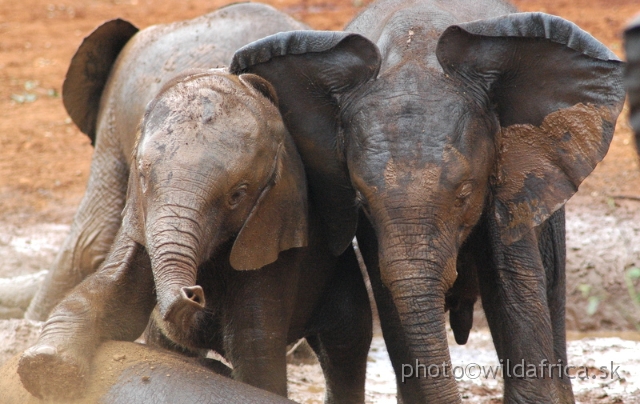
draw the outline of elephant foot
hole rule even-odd
[[[18,374],[25,388],[33,395],[42,399],[49,399],[66,400],[76,398],[82,393],[85,381],[84,379],[89,367],[88,361],[79,360],[77,356],[59,353],[56,347],[46,344],[38,344],[25,351],[18,363]]]

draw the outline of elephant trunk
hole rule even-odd
[[[163,319],[184,330],[188,329],[195,315],[205,307],[205,299],[203,289],[196,284],[197,273],[202,257],[202,243],[203,233],[200,225],[201,218],[175,214],[172,209],[171,215],[157,215],[157,219],[149,222],[147,229],[147,245],[151,261],[156,289],[158,308]]]
[[[427,398],[429,402],[450,403],[459,403],[457,387],[453,375],[448,347],[445,320],[445,293],[452,285],[456,277],[455,253],[438,230],[417,220],[407,222],[405,218],[402,224],[383,226],[387,231],[380,239],[380,264],[381,280],[391,293],[401,324],[407,351],[401,364],[394,364],[397,374],[402,375],[402,381],[409,388],[403,389],[403,402],[419,402]],[[405,397],[408,393],[416,397]]]

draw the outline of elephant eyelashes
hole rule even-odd
[[[471,182],[466,182],[460,186],[456,196],[455,206],[457,207],[461,207],[466,202],[468,198],[471,194],[473,187],[473,186]]]
[[[360,206],[366,206],[366,201],[364,197],[360,191],[358,190],[356,190],[355,195],[355,199],[356,203]]]
[[[356,204],[362,208],[367,215],[369,215],[369,207],[368,202],[365,197],[364,197],[360,191],[356,190],[356,194],[355,198]]]
[[[242,200],[246,196],[248,185],[246,184],[241,184],[233,191],[228,200],[228,203],[231,208],[235,208]]]
[[[147,183],[146,178],[144,174],[140,173],[139,176],[139,180],[140,186],[142,193],[146,193],[147,191]]]

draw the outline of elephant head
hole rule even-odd
[[[460,252],[474,230],[483,223],[489,229],[482,254],[493,254],[499,266],[522,250],[531,251],[538,246],[528,234],[564,205],[607,152],[624,96],[621,81],[621,61],[590,35],[564,19],[540,13],[523,13],[451,25],[437,32],[414,24],[406,31],[390,33],[404,21],[386,24],[376,44],[359,34],[343,32],[294,32],[273,35],[243,47],[234,56],[230,71],[255,73],[267,79],[276,88],[284,121],[294,137],[307,169],[311,194],[324,209],[324,222],[338,253],[349,243],[356,227],[358,205],[364,209],[377,235],[381,280],[391,294],[408,346],[408,360],[428,358],[430,363],[449,362],[444,320],[445,296],[457,279]],[[471,319],[463,315],[451,321],[461,342],[465,341]],[[446,395],[454,401],[455,388],[447,384]],[[378,24],[378,20],[370,16],[360,24]]]
[[[208,260],[225,259],[237,270],[257,269],[275,261],[281,251],[307,244],[307,199],[306,181],[301,161],[278,113],[273,88],[263,79],[252,74],[232,75],[221,69],[185,73],[167,84],[147,107],[134,151],[122,230],[135,241],[145,246],[149,255],[157,291],[158,310],[168,336],[178,342],[182,340],[190,341],[189,333],[206,304],[203,290],[196,282],[200,265]]]

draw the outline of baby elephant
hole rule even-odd
[[[86,378],[86,393],[83,397],[73,400],[51,401],[36,398],[24,389],[16,372],[19,357],[12,358],[0,368],[0,388],[3,404],[93,404],[97,403],[120,404],[142,403],[169,404],[195,403],[202,404],[294,404],[294,402],[279,396],[230,379],[210,371],[199,364],[193,359],[129,342],[110,341],[101,345],[97,351]],[[65,383],[59,383],[58,389],[63,390],[70,387]]]
[[[135,146],[122,225],[104,265],[78,286],[52,311],[35,346],[26,351],[20,361],[18,371],[25,387],[36,396],[77,395],[97,346],[104,340],[134,340],[143,332],[151,316],[147,336],[148,342],[196,355],[214,349],[226,357],[233,366],[233,378],[286,397],[286,345],[305,336],[319,358],[327,383],[327,403],[363,402],[367,352],[371,338],[371,314],[365,286],[352,248],[338,257],[333,256],[307,197],[306,177],[301,160],[277,110],[275,93],[269,83],[253,74],[234,75],[223,69],[189,71],[171,80],[147,106]],[[63,378],[68,388],[61,392],[56,388]]]
[[[53,310],[37,344],[23,356],[19,369],[22,380],[29,391],[41,397],[74,396],[82,392],[83,377],[97,346],[104,340],[134,340],[153,318],[147,331],[147,341],[199,356],[207,349],[216,349],[232,362],[234,378],[285,396],[286,392],[285,344],[306,336],[317,352],[326,373],[329,402],[363,401],[366,351],[371,337],[369,304],[353,251],[336,258],[328,252],[314,212],[319,208],[308,204],[305,176],[300,160],[282,123],[270,85],[254,75],[233,75],[224,70],[202,70],[229,64],[235,49],[269,34],[307,27],[265,4],[245,3],[228,6],[192,20],[138,29],[122,19],[105,22],[84,40],[71,62],[63,88],[63,102],[73,120],[96,144],[87,190],[68,237],[44,285],[31,304],[27,317],[44,318],[65,295],[65,300]],[[68,292],[100,267],[97,273],[72,292]]]
[[[86,191],[72,223],[71,230],[51,267],[42,287],[33,298],[25,315],[28,319],[44,321],[52,309],[69,291],[101,266],[109,252],[121,223],[128,184],[131,157],[138,127],[147,105],[172,78],[188,69],[227,66],[238,48],[262,37],[284,31],[307,29],[305,25],[269,6],[257,3],[238,3],[190,20],[152,26],[140,30],[127,21],[116,19],[105,22],[84,39],[72,59],[68,69],[62,90],[64,106],[75,124],[88,136],[95,147]]]

